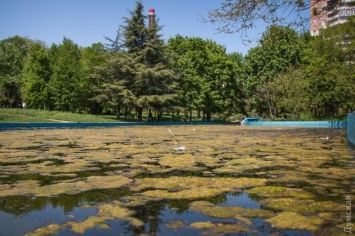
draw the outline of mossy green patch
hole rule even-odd
[[[71,231],[75,233],[83,234],[87,231],[86,230],[94,228],[100,224],[106,221],[107,219],[101,217],[95,216],[89,216],[87,219],[81,222],[70,221],[66,223],[66,226],[71,226]]]
[[[212,166],[217,166],[220,161],[219,159],[208,156],[193,155],[188,153],[186,154],[182,154],[178,155],[174,154],[168,154],[163,156],[159,158],[159,161],[160,165],[165,166],[171,167],[186,168],[190,168],[195,167],[196,169],[196,165],[201,164],[205,166],[214,167]]]
[[[275,215],[272,211],[260,209],[252,209],[241,207],[220,206],[216,206],[209,202],[205,201],[195,201],[190,204],[189,209],[189,210],[202,213],[203,214],[213,217],[224,218],[233,218],[241,216],[242,217],[254,218],[258,217],[265,218],[270,217]]]
[[[253,221],[248,218],[241,216],[236,216],[235,218],[239,221],[249,226],[253,225]]]
[[[206,221],[208,222],[195,222],[190,224],[190,227],[197,229],[206,229],[213,228],[215,227],[215,223],[214,225],[211,221]]]
[[[169,190],[188,189],[199,187],[220,188],[234,190],[232,189],[241,188],[265,185],[267,179],[247,178],[218,178],[196,177],[185,177],[173,176],[168,178],[153,178],[137,179],[135,182],[137,186],[132,189],[136,191],[142,190],[148,188],[165,189]]]
[[[111,226],[110,225],[106,223],[101,223],[103,224],[99,224],[98,226],[100,229],[107,230],[111,229]]]
[[[300,199],[307,199],[314,198],[314,195],[305,191],[301,189],[296,189],[288,188],[277,186],[263,186],[259,187],[256,187],[245,191],[251,194],[255,194],[264,197],[290,197]]]
[[[131,217],[135,212],[126,208],[121,206],[121,202],[115,201],[114,202],[107,204],[100,205],[98,209],[98,216],[105,219],[119,219],[121,220],[130,222],[132,226],[139,227],[144,225],[145,224],[141,221],[133,217]]]
[[[190,224],[190,227],[197,229],[203,229],[208,230],[203,234],[206,235],[218,235],[231,234],[244,232],[248,232],[249,228],[241,224],[237,223],[213,223],[209,221],[205,222],[197,222]]]
[[[174,229],[180,229],[185,227],[186,225],[186,223],[184,221],[180,220],[174,220],[170,221],[170,222],[166,224],[166,227]]]
[[[290,211],[304,213],[310,213],[325,212],[332,211],[336,212],[344,210],[344,206],[338,203],[331,201],[317,201],[313,199],[306,199],[284,198],[269,198],[261,201],[260,203],[266,206],[267,208],[280,211]]]
[[[128,184],[133,181],[128,178],[120,176],[90,176],[83,180],[79,180],[71,182],[65,181],[58,183],[50,185],[39,186],[38,181],[20,181],[14,184],[10,184],[0,185],[0,197],[19,195],[24,195],[47,196],[53,196],[67,193],[71,194],[78,193],[94,189],[103,189],[118,188]]]
[[[89,217],[82,221],[69,221],[61,225],[59,225],[59,229],[63,229],[71,226],[71,231],[75,233],[83,234],[89,229],[97,227],[101,229],[109,229],[112,227],[105,222],[111,220],[119,219],[119,220],[128,222],[134,227],[140,227],[145,224],[137,218],[132,217],[136,212],[131,210],[121,205],[123,204],[119,201],[113,201],[113,202],[101,204],[97,206],[97,214],[93,216],[89,216]],[[95,206],[89,206],[91,208]]]
[[[135,212],[120,206],[120,203],[116,202],[112,202],[114,203],[100,205],[98,209],[98,213],[97,215],[101,217],[115,219],[115,218],[119,218],[123,219],[131,216]]]
[[[49,225],[39,228],[38,227],[35,231],[31,232],[25,234],[25,236],[45,236],[54,234],[58,233],[58,232],[62,227],[60,225],[56,224],[47,224]]]
[[[269,223],[274,227],[285,229],[307,230],[313,231],[318,229],[319,227],[324,221],[322,218],[315,216],[305,216],[299,213],[295,212],[291,212],[285,211],[287,212],[282,212],[271,218],[265,220]]]
[[[209,197],[228,192],[234,191],[235,189],[248,187],[255,186],[259,186],[264,185],[266,181],[265,179],[246,178],[218,178],[196,177],[179,177],[175,176],[167,178],[154,178],[136,179],[136,187],[133,188],[134,191],[138,191],[153,188],[157,190],[150,190],[142,193],[142,195],[152,197],[162,198],[177,199],[188,198],[192,199],[196,198]]]
[[[230,190],[221,188],[215,189],[210,189],[207,187],[196,187],[198,188],[190,189],[186,189],[174,192],[170,192],[166,190],[152,190],[143,192],[142,195],[145,196],[158,198],[171,199],[196,199],[201,198],[212,197],[229,191]]]
[[[249,230],[249,228],[244,225],[237,223],[230,224],[226,223],[218,223],[217,222],[216,227],[213,228],[212,231],[213,232],[218,235],[232,234],[235,233],[248,232]]]
[[[160,200],[155,197],[150,197],[139,195],[133,195],[131,196],[127,196],[121,199],[124,201],[120,203],[122,204],[120,205],[127,207],[131,207],[142,206],[146,204],[151,201],[155,201]]]

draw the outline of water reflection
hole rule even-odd
[[[4,198],[0,199],[0,205],[1,235],[22,235],[50,223],[63,224],[68,221],[83,221],[88,217],[97,213],[97,205],[101,203],[108,203],[119,200],[124,200],[124,197],[132,194],[128,188],[122,188],[114,190],[94,190],[72,195],[63,195],[56,197],[35,197],[17,196]],[[144,205],[130,208],[135,211],[134,217],[145,223],[142,227],[136,227],[123,220],[108,220],[105,222],[109,227],[109,229],[101,229],[97,227],[92,228],[85,231],[85,235],[140,235],[144,234],[153,235],[202,235],[215,235],[215,232],[207,229],[195,229],[188,226],[195,222],[211,222],[215,224],[234,224],[238,223],[238,219],[234,218],[216,218],[208,216],[198,212],[190,211],[188,206],[193,200],[162,200],[149,202]],[[257,201],[251,199],[249,195],[244,192],[238,191],[233,193],[220,195],[212,198],[200,199],[221,206],[240,206],[245,208],[258,209],[262,207]],[[272,227],[261,218],[252,218],[253,225],[249,228],[253,235],[269,235],[276,232],[288,235],[312,235],[306,231],[292,230],[282,231]],[[59,231],[58,235],[68,236],[77,234],[74,233],[67,227]],[[171,227],[169,224],[174,221],[178,221],[182,222],[183,226],[178,228]],[[243,233],[229,234],[230,235],[247,235]]]
[[[69,214],[76,208],[83,205],[92,205],[103,202],[110,202],[115,200],[119,200],[122,196],[126,196],[132,192],[127,188],[119,188],[121,189],[98,190],[93,190],[73,195],[62,194],[61,196],[48,198],[46,197],[15,196],[12,197],[0,198],[0,211],[13,215],[17,218],[32,212],[35,211],[40,211],[44,209],[49,206],[53,208],[61,208],[64,214]]]

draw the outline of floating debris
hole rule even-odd
[[[185,146],[180,146],[176,148],[174,148],[172,149],[178,152],[185,151]]]

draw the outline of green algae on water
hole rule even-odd
[[[189,209],[189,210],[202,213],[202,214],[213,217],[222,218],[233,218],[237,217],[260,218],[265,218],[274,216],[274,213],[272,211],[261,209],[253,209],[241,207],[221,206],[216,206],[209,202],[205,201],[195,201],[190,204]]]
[[[131,188],[135,191],[141,191],[145,189],[151,189],[153,188],[157,190],[150,190],[140,193],[145,196],[152,197],[174,199],[190,199],[207,197],[211,197],[220,194],[234,191],[237,189],[242,189],[248,187],[265,185],[266,181],[265,179],[248,178],[219,178],[197,177],[181,177],[174,176],[167,178],[152,178],[138,179],[135,181],[136,187]]]
[[[71,221],[66,223],[67,226],[71,226],[71,231],[75,233],[83,234],[89,229],[91,229],[106,221],[106,219],[101,217],[93,216],[89,216],[87,219],[81,222],[79,222]]]
[[[207,230],[204,235],[220,235],[238,233],[244,232],[248,232],[249,228],[241,224],[237,223],[212,223],[209,221],[205,222],[197,222],[190,224],[191,228]]]
[[[298,199],[307,199],[314,198],[314,195],[305,191],[301,189],[296,189],[283,187],[277,186],[262,186],[260,187],[256,187],[245,191],[250,194],[255,194],[259,196],[266,197],[283,197],[285,198],[290,197]]]
[[[312,199],[306,199],[284,198],[268,198],[260,201],[260,203],[270,209],[278,211],[289,211],[303,213],[309,213],[326,212],[330,211],[335,212],[344,211],[344,205],[331,201],[316,201]]]
[[[94,189],[112,189],[121,187],[128,184],[132,182],[132,180],[128,178],[120,176],[90,176],[85,179],[71,182],[66,181],[59,183],[49,185],[39,186],[39,182],[31,180],[25,181],[20,181],[14,184],[6,184],[0,185],[0,197],[20,195],[48,196],[53,196],[63,194],[71,194],[78,193]]]
[[[35,231],[31,232],[25,234],[25,236],[43,236],[50,235],[58,233],[58,232],[61,228],[61,226],[57,224],[47,224],[49,225],[39,228],[38,227]]]
[[[186,146],[185,152],[175,152],[171,149],[177,146],[176,140],[171,136],[166,127],[158,126],[150,126],[86,129],[67,129],[2,131],[0,155],[0,197],[20,196],[24,195],[56,197],[63,194],[73,194],[82,193],[94,189],[113,189],[125,186],[131,190],[122,198],[122,202],[91,202],[92,206],[99,209],[94,218],[84,220],[81,226],[77,225],[75,229],[81,231],[107,224],[106,220],[115,219],[125,221],[133,228],[143,224],[141,219],[133,217],[131,207],[143,206],[152,201],[158,201],[163,199],[202,200],[213,196],[245,189],[248,193],[262,204],[263,209],[248,209],[240,207],[231,207],[231,213],[223,206],[192,202],[189,210],[193,209],[203,214],[218,218],[231,217],[236,224],[229,223],[201,222],[199,227],[213,235],[224,228],[224,232],[238,232],[238,227],[244,227],[245,232],[250,232],[251,218],[256,217],[278,220],[277,215],[286,212],[298,213],[296,218],[301,222],[308,216],[313,222],[308,228],[327,236],[336,227],[340,230],[346,219],[340,215],[344,212],[344,206],[339,199],[349,195],[354,196],[355,190],[351,188],[355,171],[355,163],[352,152],[346,148],[345,130],[260,127],[220,126],[186,126],[171,127],[180,144]],[[319,218],[324,223],[318,224],[315,220]],[[329,137],[329,141],[324,143],[323,137]],[[63,224],[61,228],[70,227]]]
[[[291,212],[285,211],[287,212],[282,212],[271,218],[264,220],[269,223],[274,227],[285,229],[309,230],[312,231],[317,230],[320,225],[325,221],[321,218],[316,216],[305,216],[299,213],[295,212]]]
[[[170,222],[166,224],[166,227],[174,229],[180,229],[185,227],[186,225],[184,221],[180,220],[174,220],[170,221]]]

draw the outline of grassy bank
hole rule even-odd
[[[73,122],[113,122],[117,121],[114,116],[102,116],[86,114],[82,114],[69,112],[53,111],[44,110],[22,109],[0,109],[0,122],[60,122],[64,121]]]

